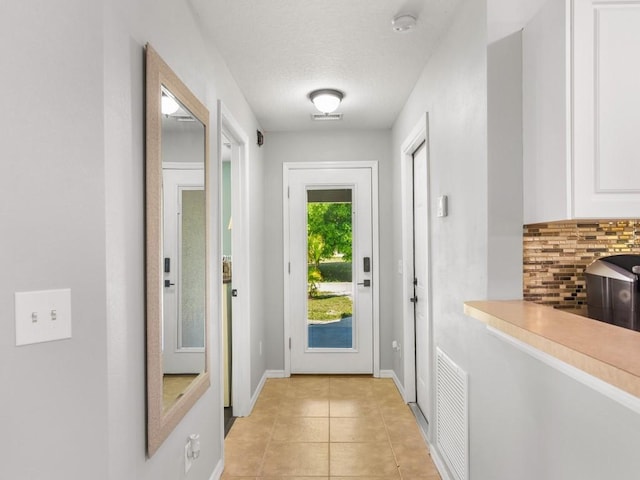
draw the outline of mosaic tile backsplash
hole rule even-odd
[[[524,289],[523,296],[525,300],[562,309],[573,309],[584,310],[586,306],[586,292],[584,270],[592,261],[599,257],[620,254],[640,254],[640,220],[621,220],[573,221],[543,224],[524,225]]]

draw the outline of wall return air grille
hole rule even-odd
[[[437,418],[436,427],[436,442],[447,466],[453,476],[457,480],[468,480],[469,476],[468,427],[468,384],[467,373],[461,369],[441,350],[437,347],[436,360],[436,380],[437,384],[436,413]]]

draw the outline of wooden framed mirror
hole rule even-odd
[[[207,174],[209,170],[209,112],[154,50],[151,46],[146,45],[146,253],[147,451],[150,458],[175,427],[210,385],[209,351],[210,315],[210,272],[209,209],[211,193]]]

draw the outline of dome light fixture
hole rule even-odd
[[[344,96],[343,92],[333,89],[321,89],[310,92],[309,98],[316,108],[322,113],[327,114],[334,112],[340,104]]]
[[[162,114],[167,115],[171,115],[178,111],[179,107],[178,103],[172,96],[168,95],[164,92],[162,92],[161,103],[161,110]]]
[[[414,29],[417,21],[416,17],[410,14],[403,14],[397,16],[393,18],[392,22],[392,27],[395,32],[404,33],[408,32]]]

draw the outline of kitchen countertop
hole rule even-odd
[[[497,330],[537,349],[626,392],[640,398],[640,333],[549,307],[528,302],[527,301],[465,301],[464,313],[483,322]]]

